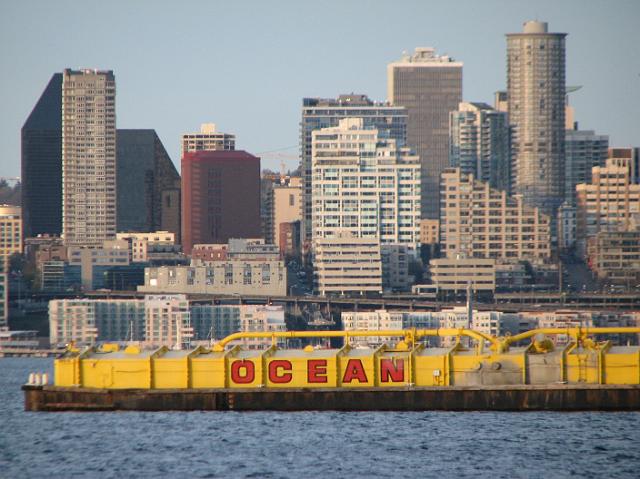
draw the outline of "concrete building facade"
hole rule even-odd
[[[633,231],[602,231],[587,239],[587,264],[600,280],[624,286],[628,289],[640,286],[640,228]]]
[[[441,172],[449,166],[449,113],[457,108],[462,99],[462,77],[463,63],[454,61],[451,57],[437,55],[434,48],[416,48],[414,55],[406,55],[399,61],[387,65],[387,99],[392,105],[405,107],[408,113],[407,130],[407,145],[413,149],[420,159],[421,165],[421,214],[423,218],[438,218],[439,177]]]
[[[496,262],[494,259],[470,257],[472,258],[438,258],[430,260],[430,271],[432,284],[436,286],[439,291],[465,291],[470,283],[472,291],[495,291],[496,287]]]
[[[62,228],[65,244],[75,246],[100,246],[103,241],[114,238],[116,233],[116,151],[115,78],[112,71],[65,69],[63,73],[62,92]]]
[[[512,126],[512,179],[513,193],[522,195],[526,205],[539,208],[544,213],[553,217],[564,198],[565,110],[565,33],[549,33],[547,22],[529,21],[524,23],[523,32],[507,34],[507,86],[509,119]]]
[[[577,203],[576,226],[576,243],[579,255],[586,256],[588,239],[603,231],[632,231],[640,228],[640,184],[631,184],[631,167],[629,158],[607,159],[606,167],[593,167],[592,172],[592,181],[588,184],[580,184],[576,186]]]
[[[509,197],[506,192],[493,189],[486,183],[475,179],[472,175],[463,175],[457,167],[445,171],[442,175],[440,237],[443,252],[447,258],[489,258],[512,261],[525,260],[536,262],[547,261],[550,257],[550,218],[541,213],[538,208],[525,206],[522,196]]]
[[[201,245],[194,249],[203,253],[193,260],[191,266],[159,267],[145,268],[145,283],[137,290],[149,293],[218,294],[258,295],[271,296],[287,296],[287,270],[276,246],[264,244],[264,240],[239,240],[231,239],[228,245],[212,245],[211,250]]]
[[[185,154],[182,159],[182,244],[184,253],[189,255],[194,244],[225,243],[231,238],[255,238],[261,236],[260,206],[260,159],[244,151],[199,151]]]
[[[314,264],[314,281],[316,291],[323,296],[333,294],[340,295],[378,293],[382,293],[382,269],[380,245],[378,238],[356,237],[347,232],[337,232],[335,236],[315,239],[314,244],[315,259]]]
[[[280,246],[280,228],[282,224],[287,224],[302,220],[302,179],[298,177],[288,177],[278,184],[274,184],[267,194],[267,209],[266,242]]]
[[[358,94],[342,95],[335,99],[311,98],[303,98],[302,115],[300,126],[300,138],[301,158],[303,218],[302,225],[304,247],[305,251],[312,243],[312,132],[319,129],[338,126],[340,120],[346,118],[362,118],[365,128],[374,128],[385,132],[389,138],[396,140],[397,144],[404,146],[406,142],[406,133],[407,112],[405,108],[372,101],[365,95]]]

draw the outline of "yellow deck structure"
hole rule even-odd
[[[596,342],[591,338],[595,335],[620,334],[640,334],[640,328],[565,328],[559,329],[538,329],[507,338],[495,338],[476,331],[461,329],[449,329],[345,332],[341,331],[259,333],[235,333],[209,348],[200,347],[193,350],[175,351],[163,348],[147,352],[134,345],[122,349],[115,343],[79,350],[72,347],[55,362],[55,386],[71,388],[126,389],[197,389],[360,388],[532,385],[568,384],[640,385],[640,346],[614,346],[608,341]],[[319,349],[308,346],[303,349],[282,349],[275,346],[280,338],[343,337],[347,345],[338,349]],[[356,336],[398,337],[398,343],[375,348],[353,348],[348,345],[348,338]],[[272,338],[274,344],[266,350],[247,350],[231,343],[248,337]],[[419,342],[423,337],[456,337],[455,345],[447,348],[427,347]],[[556,350],[546,335],[567,334],[572,342]],[[469,347],[464,345],[463,337],[468,338]]]

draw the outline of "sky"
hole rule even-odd
[[[20,130],[53,73],[69,68],[112,69],[116,76],[116,115],[118,128],[154,128],[179,169],[180,135],[199,130],[200,123],[215,122],[219,130],[237,135],[236,147],[261,156],[263,168],[279,169],[282,159],[290,169],[297,167],[301,102],[303,97],[334,97],[342,93],[364,93],[376,100],[386,100],[386,65],[418,46],[431,46],[463,63],[463,100],[493,103],[493,93],[506,86],[506,33],[520,32],[524,21],[532,19],[549,22],[549,31],[567,33],[567,85],[583,85],[570,99],[581,128],[609,135],[611,146],[640,146],[640,1],[547,0],[423,1],[277,1],[47,0],[1,1],[0,11],[0,177],[20,175]]]

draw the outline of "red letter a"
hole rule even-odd
[[[368,382],[366,374],[363,366],[361,360],[357,359],[350,359],[347,364],[342,382],[345,383],[349,383],[353,381],[353,379],[357,379],[359,383],[364,383]]]

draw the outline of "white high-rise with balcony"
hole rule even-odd
[[[62,94],[62,209],[63,233],[65,244],[75,246],[99,246],[106,240],[115,238],[116,230],[116,131],[115,104],[115,78],[113,72],[89,69],[77,70],[66,69],[63,73]]]
[[[377,238],[381,244],[404,244],[414,253],[419,245],[420,231],[420,160],[410,149],[397,145],[396,141],[387,137],[376,129],[365,128],[362,118],[348,118],[340,121],[338,126],[314,131],[312,141],[313,203],[313,239],[331,238],[342,232],[347,232],[357,238]]]

